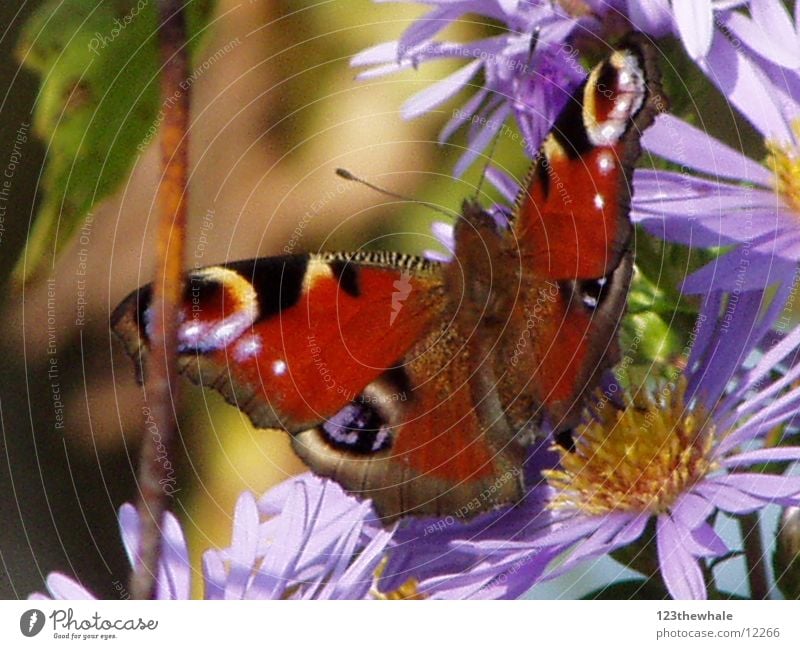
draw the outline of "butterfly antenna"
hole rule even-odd
[[[377,186],[353,174],[348,170],[341,168],[336,168],[336,174],[346,180],[353,181],[363,185],[386,196],[391,197],[425,206],[452,219],[457,213],[446,209],[436,204],[409,197]]]

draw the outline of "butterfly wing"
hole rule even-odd
[[[628,46],[615,51],[593,69],[584,83],[567,103],[544,142],[527,184],[519,198],[514,230],[530,259],[533,272],[539,277],[554,280],[598,279],[609,275],[628,251],[632,228],[629,218],[632,172],[641,150],[639,142],[642,132],[666,105],[660,86],[660,77],[652,47],[642,38],[632,38]]]
[[[562,112],[544,142],[525,191],[520,196],[512,230],[529,277],[527,283],[534,288],[528,300],[522,302],[527,327],[535,327],[530,352],[521,356],[505,381],[506,400],[515,397],[516,418],[542,404],[555,430],[563,430],[575,425],[587,393],[597,386],[603,371],[618,361],[617,329],[623,315],[632,273],[630,202],[633,166],[640,154],[639,136],[665,106],[652,50],[642,38],[633,38],[627,46],[620,48],[595,67]],[[512,356],[520,335],[506,342],[506,356]],[[519,388],[528,383],[531,387],[526,391]]]
[[[219,390],[227,400],[247,413],[257,427],[280,427],[295,433],[331,417],[383,372],[391,368],[425,332],[436,312],[430,309],[438,285],[436,264],[421,259],[388,253],[356,254],[295,255],[248,260],[194,270],[187,278],[178,334],[180,371],[199,384]],[[111,324],[130,354],[138,358],[147,348],[151,328],[150,289],[147,285],[129,295],[114,312]]]
[[[455,513],[504,475],[478,507],[463,510],[465,516],[520,496],[519,453],[492,444],[476,415],[467,378],[464,340],[448,322],[439,265],[421,259],[388,253],[293,255],[258,259],[199,269],[188,275],[179,329],[179,370],[194,382],[218,390],[231,403],[246,412],[257,427],[283,428],[293,435],[294,449],[316,473],[333,477],[348,490],[374,500],[377,509],[387,520],[410,513],[425,514]],[[111,323],[132,356],[140,363],[146,354],[152,325],[148,285],[130,294],[115,311]]]

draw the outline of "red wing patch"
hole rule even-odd
[[[545,180],[537,182],[521,204],[519,214],[520,234],[526,241],[526,247],[537,275],[543,278],[557,280],[597,278],[608,274],[618,263],[630,232],[630,225],[627,221],[627,209],[618,203],[624,176],[621,170],[620,153],[617,146],[594,149],[577,158],[570,158],[550,140]]]
[[[629,218],[631,171],[640,153],[639,140],[642,130],[651,123],[662,103],[657,70],[648,57],[633,49],[624,49],[615,52],[592,70],[586,82],[562,112],[544,143],[539,158],[532,171],[528,189],[521,195],[515,228],[536,275],[542,279],[563,280],[603,278],[616,268],[628,246],[632,229]]]
[[[499,440],[489,432],[490,426],[481,421],[470,379],[470,363],[463,353],[464,339],[450,330],[446,336],[434,329],[410,353],[400,371],[382,377],[366,389],[361,402],[350,406],[356,410],[339,426],[340,417],[293,437],[294,449],[317,474],[329,476],[357,495],[372,499],[379,514],[387,521],[406,515],[457,515],[467,518],[500,504],[517,500],[522,496],[522,467],[524,453],[511,434],[506,434]],[[405,382],[415,387],[406,391]]]
[[[188,278],[185,304],[179,329],[180,367],[193,381],[219,389],[231,402],[245,410],[259,427],[280,427],[292,432],[308,428],[331,416],[362,392],[365,386],[393,366],[425,334],[435,313],[430,304],[438,284],[433,273],[405,272],[400,268],[369,266],[332,256],[292,256],[248,261],[197,270]],[[116,311],[112,323],[132,354],[147,346],[149,291],[145,288],[131,295]]]

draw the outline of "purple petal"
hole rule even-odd
[[[674,172],[647,170],[637,170],[634,179],[634,194],[631,217],[634,221],[642,224],[652,233],[659,237],[693,246],[711,247],[773,235],[777,231],[795,229],[796,217],[786,212],[773,190],[763,190],[717,182]]]
[[[710,351],[704,358],[703,368],[693,375],[693,381],[697,381],[692,393],[702,400],[710,410],[716,405],[730,379],[734,376],[737,368],[749,355],[752,344],[750,340],[755,322],[762,306],[763,293],[756,291],[741,294],[733,305],[733,310],[726,311],[724,326],[719,327],[717,339],[709,346]]]
[[[724,555],[730,550],[722,539],[709,524],[703,523],[700,527],[690,530],[690,537],[695,545],[695,549],[690,549],[691,554],[698,557],[718,557]],[[689,549],[688,543],[686,548]]]
[[[429,86],[404,103],[401,109],[402,116],[406,119],[412,119],[425,113],[451,98],[467,85],[470,80],[482,66],[483,61],[477,60],[459,68],[456,72]]]
[[[349,532],[353,526],[361,526],[366,522],[365,511],[371,512],[369,501],[359,502],[354,498],[345,494],[339,486],[331,481],[314,478],[314,482],[306,481],[298,486],[300,493],[308,502],[302,506],[307,510],[305,516],[301,518],[295,513],[296,505],[288,501],[284,510],[294,517],[298,536],[294,551],[297,556],[291,559],[295,572],[327,570],[329,557],[338,540]],[[285,540],[286,532],[279,530],[281,516],[274,520],[275,524],[270,527],[269,538]],[[371,528],[364,528],[366,537]],[[374,514],[370,514],[369,519],[374,519]]]
[[[414,55],[414,51],[420,45],[433,38],[436,34],[449,25],[461,15],[470,10],[461,3],[454,5],[440,7],[431,11],[423,17],[417,19],[401,36],[398,47],[398,58],[404,58]]]
[[[135,565],[135,558],[138,552],[139,536],[139,518],[138,513],[135,507],[129,503],[125,503],[120,507],[118,516],[120,533],[125,551],[131,566]]]
[[[560,548],[568,548],[577,542],[578,546],[574,547],[565,560],[553,571],[549,574],[547,578],[555,578],[567,572],[586,560],[604,555],[626,544],[626,540],[640,525],[640,519],[644,518],[645,525],[649,517],[617,512],[602,516],[589,518],[593,523],[593,529],[586,530],[578,517],[574,535],[545,535],[542,539],[543,547]],[[553,543],[557,540],[564,543]]]
[[[710,515],[714,508],[713,504],[704,498],[690,492],[680,496],[671,510],[672,518],[688,529],[693,530],[701,526]]]
[[[712,479],[715,483],[728,486],[768,502],[779,498],[800,496],[800,476],[789,476],[753,473],[732,473],[727,475],[719,476]]]
[[[744,204],[750,207],[761,207],[774,209],[779,202],[773,189],[755,189],[743,186],[739,183],[731,183],[694,176],[686,173],[666,170],[641,168],[635,170],[634,186],[638,202],[645,206],[653,202],[653,209],[673,200],[716,198],[738,198],[739,205]]]
[[[795,327],[791,332],[776,345],[762,356],[743,381],[743,390],[749,389],[756,385],[765,377],[773,371],[778,364],[785,360],[790,354],[795,355],[800,344],[800,327]],[[785,285],[790,292],[792,289],[792,285],[787,282]]]
[[[700,66],[709,78],[733,105],[737,107],[762,135],[783,142],[793,142],[791,129],[784,118],[782,109],[772,85],[762,70],[757,67],[747,56],[726,39],[718,38],[706,59],[700,61]]]
[[[740,514],[749,513],[763,508],[764,503],[760,500],[743,493],[739,490],[735,488],[721,484],[709,479],[697,485],[693,490],[712,502],[717,508],[730,513]]]
[[[519,8],[520,0],[495,0],[505,14],[510,17],[512,17],[519,12]]]
[[[636,30],[658,38],[668,35],[671,31],[673,26],[673,18],[670,3],[666,0],[649,0],[645,2],[638,0],[627,0],[627,14],[630,21]]]
[[[520,191],[520,186],[513,178],[503,171],[499,169],[494,165],[490,165],[486,171],[486,179],[501,193],[503,197],[510,205],[514,204]]]
[[[377,78],[414,68],[421,62],[451,58],[462,59],[472,59],[471,53],[476,48],[480,51],[490,52],[496,47],[498,40],[496,36],[467,44],[455,42],[429,42],[415,53],[406,52],[405,58],[397,60],[399,45],[395,42],[384,43],[364,51],[357,55],[351,61],[351,65],[364,65],[369,61],[375,62],[375,66],[358,74],[357,79],[364,80]]]
[[[774,340],[776,323],[787,308],[786,304],[794,289],[794,283],[782,282],[777,288],[767,309],[763,311],[758,324],[751,339],[755,348],[757,347],[760,353],[770,349],[769,341]],[[744,378],[738,378],[738,384],[729,391],[728,397],[717,411],[717,420],[721,419],[733,408],[745,398],[746,393],[752,390],[754,386],[750,381],[751,374],[747,374]],[[745,367],[741,367],[740,373]]]
[[[605,555],[618,547],[614,540],[635,518],[628,513],[623,515],[614,515],[607,517],[603,524],[597,528],[593,534],[578,545],[569,556],[565,563],[565,567],[575,564],[587,558]]]
[[[760,242],[757,240],[753,250],[755,253],[769,256],[773,255],[780,258],[775,261],[781,264],[788,262],[795,264],[800,256],[800,230],[795,226],[791,229],[787,229],[783,231],[778,230],[771,236],[765,236]],[[783,279],[787,279],[793,275],[789,271]],[[791,214],[796,220],[797,214]]]
[[[759,410],[758,414],[754,416],[728,436],[720,443],[718,450],[719,454],[724,454],[740,444],[753,439],[762,437],[771,431],[776,426],[780,425],[786,421],[796,418],[800,412],[800,389],[795,389],[767,406]]]
[[[713,176],[720,176],[770,187],[772,182],[772,175],[768,170],[732,148],[720,142],[699,129],[674,116],[667,114],[660,114],[652,126],[645,131],[642,137],[642,145],[650,152],[673,162]]]
[[[387,548],[395,530],[380,530],[369,544],[357,557],[348,568],[346,572],[336,581],[335,588],[331,595],[332,599],[346,598],[351,599],[360,599],[364,597],[371,584],[371,579]],[[354,593],[354,589],[363,589],[364,593],[360,595]]]
[[[657,518],[657,550],[662,577],[669,592],[673,599],[704,599],[708,596],[701,571],[696,559],[684,548],[682,536],[680,530],[668,516],[662,515]]]
[[[446,263],[452,261],[452,253],[447,253],[435,250],[429,249],[425,249],[423,252],[423,257],[430,260],[442,263]]]
[[[462,108],[455,111],[452,118],[448,121],[441,131],[437,140],[441,143],[449,139],[455,131],[468,121],[470,121],[478,110],[489,91],[484,87],[474,94]]]
[[[511,112],[511,108],[508,104],[504,103],[495,111],[491,115],[486,124],[477,136],[470,143],[466,152],[461,156],[454,169],[454,176],[460,178],[471,164],[480,156],[503,125]]]
[[[750,207],[736,202],[736,197],[720,198],[693,198],[679,199],[675,196],[671,201],[651,206],[634,208],[631,215],[633,221],[645,227],[648,232],[662,239],[694,247],[711,248],[746,242],[757,237],[775,237],[777,228],[785,229],[787,224],[774,209],[768,212],[762,207]]]
[[[398,52],[398,41],[389,41],[368,48],[360,52],[351,58],[350,63],[352,67],[368,66],[388,64],[396,64],[399,57]]]
[[[638,515],[627,523],[616,536],[613,541],[614,546],[618,547],[622,547],[631,543],[640,537],[644,531],[648,523],[651,518],[650,514],[645,512]]]
[[[751,0],[749,5],[752,21],[740,12],[732,12],[726,21],[727,27],[732,31],[749,47],[762,56],[784,67],[793,68],[800,66],[800,44],[789,14],[781,3],[770,0]]]
[[[700,312],[694,326],[695,339],[690,354],[687,366],[687,373],[693,386],[697,384],[693,376],[697,365],[698,372],[703,370],[698,365],[702,357],[706,352],[714,335],[722,301],[722,294],[718,292],[706,294]],[[693,390],[687,394],[687,398],[693,397]]]
[[[741,467],[751,465],[757,463],[771,462],[794,461],[800,460],[800,447],[775,447],[771,448],[761,449],[741,453],[728,458],[722,461],[722,465],[728,468]]]
[[[202,561],[203,565],[204,585],[204,599],[209,600],[221,600],[225,598],[225,584],[227,580],[227,574],[221,553],[215,550],[208,550],[203,555]]]
[[[433,599],[482,599],[499,598],[504,589],[505,584],[500,584],[498,578],[503,569],[495,564],[489,564],[474,568],[464,573],[456,573],[433,577],[422,581],[419,586],[421,592],[430,593]]]
[[[695,60],[705,57],[710,48],[714,32],[713,13],[711,0],[673,0],[672,4],[678,30],[688,53]]]
[[[239,497],[236,504],[234,516],[231,546],[227,554],[230,561],[230,569],[226,585],[226,599],[241,599],[249,582],[256,559],[258,543],[259,514],[254,496],[249,492],[243,492]]]
[[[467,138],[470,142],[476,138],[487,125],[491,125],[490,121],[492,113],[497,110],[505,104],[504,97],[500,96],[495,93],[490,98],[475,116],[470,120],[470,124],[467,133]]]
[[[97,599],[93,595],[74,580],[60,573],[55,572],[49,574],[46,580],[46,585],[54,599],[63,600],[93,600]]]
[[[361,525],[356,524],[351,527],[349,531],[340,538],[331,553],[329,568],[321,574],[322,580],[318,585],[323,587],[318,593],[312,588],[304,595],[304,599],[331,599],[341,577],[346,571],[353,558],[359,540],[361,536]],[[363,511],[360,517],[363,521],[363,516],[370,507],[369,503],[363,503]],[[369,582],[361,585],[368,589],[373,580],[371,576]]]
[[[758,255],[762,252],[761,245],[770,246],[772,241],[763,241],[747,249],[739,247],[723,255],[686,278],[680,287],[683,292],[689,294],[700,294],[715,291],[746,292],[762,289],[786,277],[787,271],[791,272],[786,263],[781,263],[779,259],[770,259],[768,255]]]
[[[435,221],[431,226],[431,230],[435,238],[446,248],[450,251],[454,251],[455,247],[454,228],[452,223],[448,223],[441,221]]]
[[[359,81],[363,81],[375,79],[397,73],[406,70],[410,69],[414,66],[411,61],[404,61],[399,64],[394,63],[376,66],[365,71],[359,73],[356,77]]]
[[[531,547],[540,546],[561,546],[568,545],[592,534],[606,523],[606,519],[611,515],[594,517],[588,517],[580,515],[576,515],[573,519],[566,522],[555,527],[555,530],[545,535],[533,543]]]
[[[176,517],[172,513],[166,512],[164,520],[164,525],[162,531],[162,550],[157,588],[157,599],[186,600],[190,598],[191,584],[191,567],[186,542],[180,525]]]
[[[561,550],[541,549],[523,553],[513,553],[501,562],[485,562],[465,572],[434,577],[421,582],[420,587],[423,592],[433,592],[436,599],[449,599],[457,597],[475,599],[504,598],[518,596],[533,586],[553,559]]]

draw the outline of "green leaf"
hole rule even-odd
[[[84,219],[100,201],[114,193],[127,177],[148,140],[148,131],[156,132],[158,126],[159,98],[156,3],[152,0],[113,0],[101,3],[89,3],[84,0],[47,0],[27,22],[17,46],[17,55],[21,62],[41,77],[41,89],[34,109],[33,130],[47,146],[47,156],[40,186],[40,201],[27,246],[14,271],[15,281],[26,281],[42,271],[43,262],[52,260],[80,227]],[[191,3],[186,11],[191,33],[199,37],[214,5],[212,0]]]
[[[715,251],[689,247],[664,241],[648,233],[640,226],[636,231],[636,265],[641,274],[634,279],[634,288],[641,282],[647,282],[650,291],[658,298],[656,305],[662,313],[668,310],[676,309],[685,312],[697,313],[697,299],[691,300],[680,293],[680,286],[688,276],[717,257]]]

